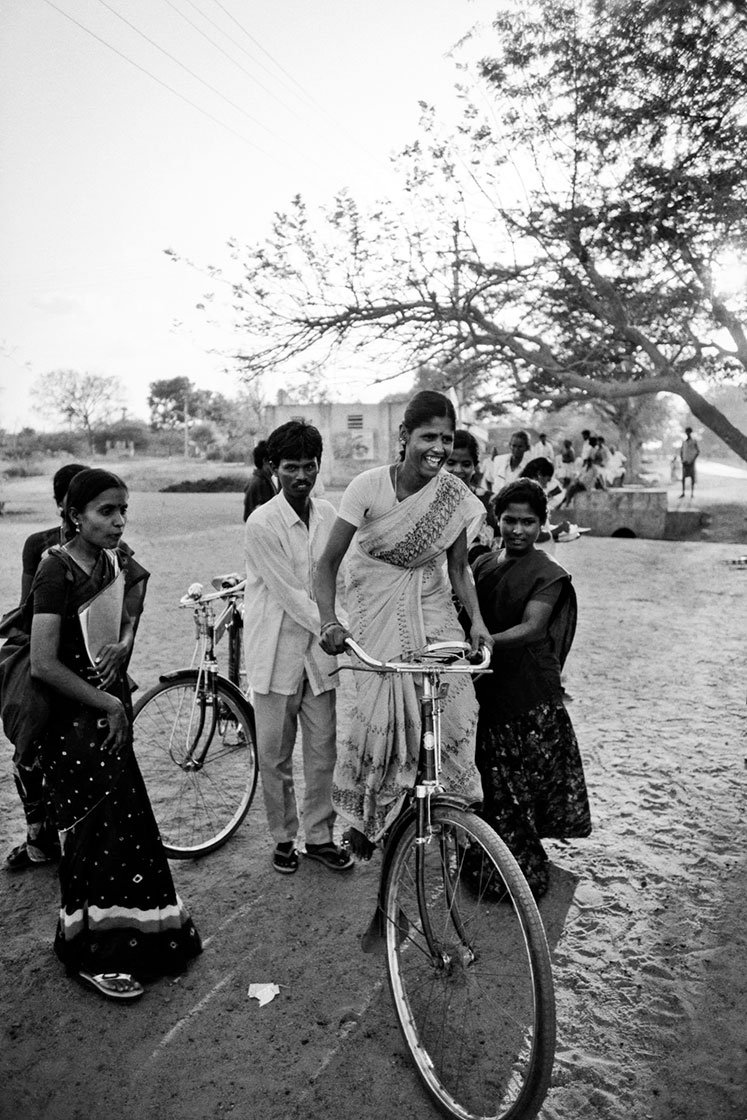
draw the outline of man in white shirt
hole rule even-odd
[[[321,460],[322,440],[318,429],[303,421],[291,421],[276,429],[267,440],[267,454],[280,484],[280,493],[253,511],[247,521],[245,531],[246,584],[244,630],[246,672],[254,706],[261,779],[269,829],[275,843],[273,866],[278,873],[291,874],[298,870],[299,860],[295,845],[299,824],[293,777],[293,750],[300,720],[305,784],[303,820],[307,856],[333,871],[347,871],[355,865],[351,856],[333,843],[332,775],[336,758],[336,713],[337,659],[323,652],[319,645],[320,616],[313,594],[314,571],[336,518],[335,508],[323,499],[310,498]]]
[[[531,461],[536,458],[544,458],[554,465],[555,455],[553,444],[547,438],[546,434],[543,432],[539,434],[537,442],[531,448],[528,461]]]
[[[509,444],[509,453],[497,456],[493,462],[493,482],[492,489],[493,493],[497,493],[506,485],[520,476],[521,472],[530,460],[529,451],[529,437],[525,431],[521,430],[511,434]]]

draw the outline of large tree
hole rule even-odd
[[[85,432],[90,450],[94,451],[94,434],[97,426],[111,421],[112,408],[121,407],[123,395],[121,382],[116,378],[81,372],[70,369],[59,369],[41,375],[31,389],[43,412],[61,419],[70,427]]]
[[[747,36],[742,0],[596,0],[518,0],[497,15],[470,91],[464,94],[464,118],[454,133],[445,135],[434,113],[424,106],[422,136],[401,156],[408,202],[400,211],[391,202],[364,214],[344,195],[327,210],[323,235],[298,197],[278,219],[264,245],[231,248],[241,271],[229,279],[240,326],[253,342],[239,355],[248,376],[325,357],[325,350],[349,343],[396,365],[432,363],[449,369],[462,396],[471,399],[481,386],[496,403],[629,398],[665,392],[682,397],[695,417],[747,460],[747,436],[709,402],[707,385],[744,377],[747,370],[747,291],[726,281],[747,265]]]

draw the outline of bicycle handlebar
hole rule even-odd
[[[185,595],[180,598],[179,605],[183,607],[193,607],[209,603],[217,599],[226,599],[243,594],[247,579],[232,575],[230,576],[218,577],[212,582],[220,588],[213,592],[204,593],[203,584],[195,583],[190,585]]]
[[[489,671],[491,655],[490,650],[484,646],[480,647],[481,660],[473,664],[467,661],[466,656],[472,650],[468,642],[432,642],[412,655],[420,660],[406,661],[381,661],[371,657],[353,638],[346,638],[345,643],[349,648],[367,667],[367,671],[409,673],[420,673],[427,672],[429,668],[442,673],[468,673],[475,674]],[[343,665],[339,668],[359,671],[355,665]]]

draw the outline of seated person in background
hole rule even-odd
[[[597,489],[606,490],[606,482],[601,468],[594,463],[592,458],[587,458],[579,471],[568,487],[564,497],[558,504],[558,509],[570,503],[577,493],[584,491],[591,491]]]
[[[273,498],[277,492],[273,480],[273,468],[267,456],[267,441],[262,440],[257,443],[253,451],[254,471],[244,491],[244,506],[243,519],[245,522],[254,509]]]
[[[612,445],[609,446],[609,457],[605,474],[608,486],[615,487],[621,487],[624,482],[626,457]]]

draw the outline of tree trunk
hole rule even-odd
[[[693,416],[713,432],[732,450],[743,460],[747,462],[747,435],[734,426],[721,411],[712,405],[689,384],[681,380],[676,391],[687,404]]]

